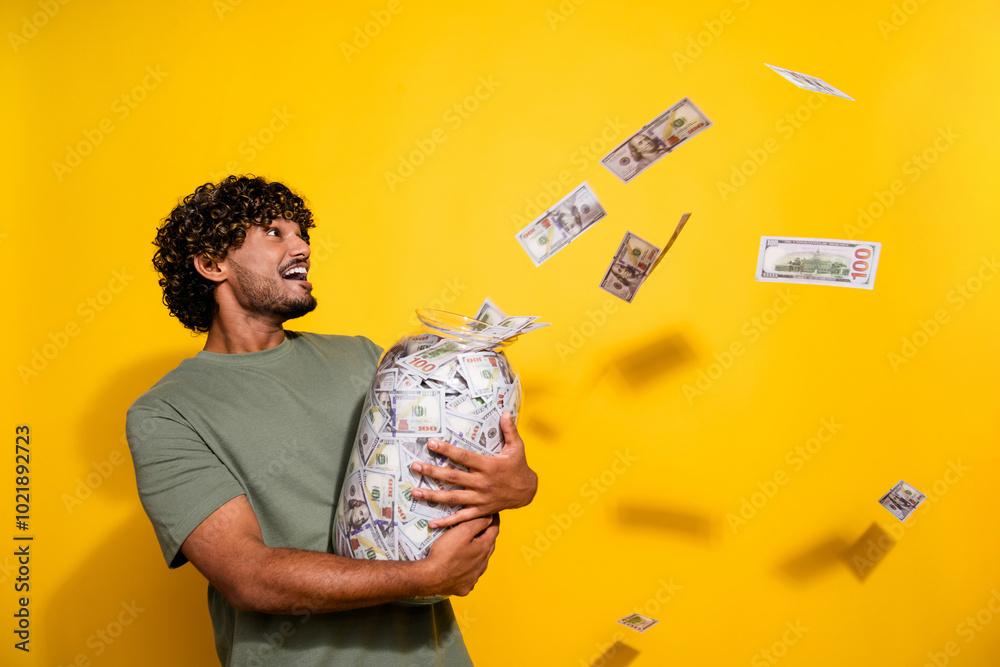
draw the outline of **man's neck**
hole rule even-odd
[[[267,321],[247,316],[241,316],[238,321],[229,321],[225,318],[216,315],[209,329],[204,351],[227,354],[236,354],[263,351],[277,346],[284,340],[285,334],[281,321]]]

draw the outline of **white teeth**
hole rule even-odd
[[[299,266],[300,267],[295,267],[289,270],[283,274],[283,278],[288,278],[297,275],[302,275],[304,278],[307,274],[307,269],[303,267]]]

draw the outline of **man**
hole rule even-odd
[[[154,260],[167,307],[187,328],[207,334],[204,350],[184,361],[135,402],[128,411],[127,430],[140,496],[170,568],[190,562],[209,579],[209,606],[222,665],[374,665],[471,664],[449,602],[417,607],[385,604],[412,596],[467,595],[485,570],[498,533],[499,510],[526,505],[534,496],[538,480],[525,461],[523,444],[507,413],[503,418],[506,446],[499,456],[486,458],[435,440],[433,449],[468,468],[468,472],[421,463],[413,465],[422,474],[465,487],[452,491],[423,491],[425,500],[466,506],[454,515],[434,521],[436,526],[451,527],[434,545],[426,559],[413,562],[362,561],[332,554],[332,519],[367,388],[381,351],[364,337],[330,336],[284,330],[283,323],[317,307],[308,278],[312,213],[286,186],[256,178],[230,176],[218,185],[204,185],[178,205],[158,230]]]
[[[670,151],[666,143],[662,140],[654,136],[650,133],[648,136],[643,134],[638,134],[628,140],[629,151],[632,158],[638,165],[642,165],[642,168],[654,162],[661,156]]]

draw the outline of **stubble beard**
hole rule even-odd
[[[317,305],[317,300],[310,293],[306,293],[299,297],[290,296],[275,280],[270,280],[252,271],[245,269],[235,262],[231,261],[234,276],[239,284],[239,288],[247,302],[248,307],[255,312],[280,315],[286,320],[300,317],[314,310]]]

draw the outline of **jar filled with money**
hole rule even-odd
[[[461,506],[439,504],[413,498],[413,488],[446,489],[456,488],[412,471],[415,460],[463,470],[458,464],[428,449],[427,444],[432,437],[485,456],[495,456],[505,444],[499,418],[507,410],[516,424],[521,398],[521,384],[504,351],[519,335],[546,325],[535,323],[535,317],[505,317],[487,301],[475,319],[437,310],[417,310],[422,330],[403,337],[383,353],[367,395],[334,520],[335,552],[341,556],[378,560],[418,560],[426,557],[434,541],[447,529],[431,529],[429,521],[461,510]],[[430,604],[444,599],[439,596],[406,599],[403,604]]]

